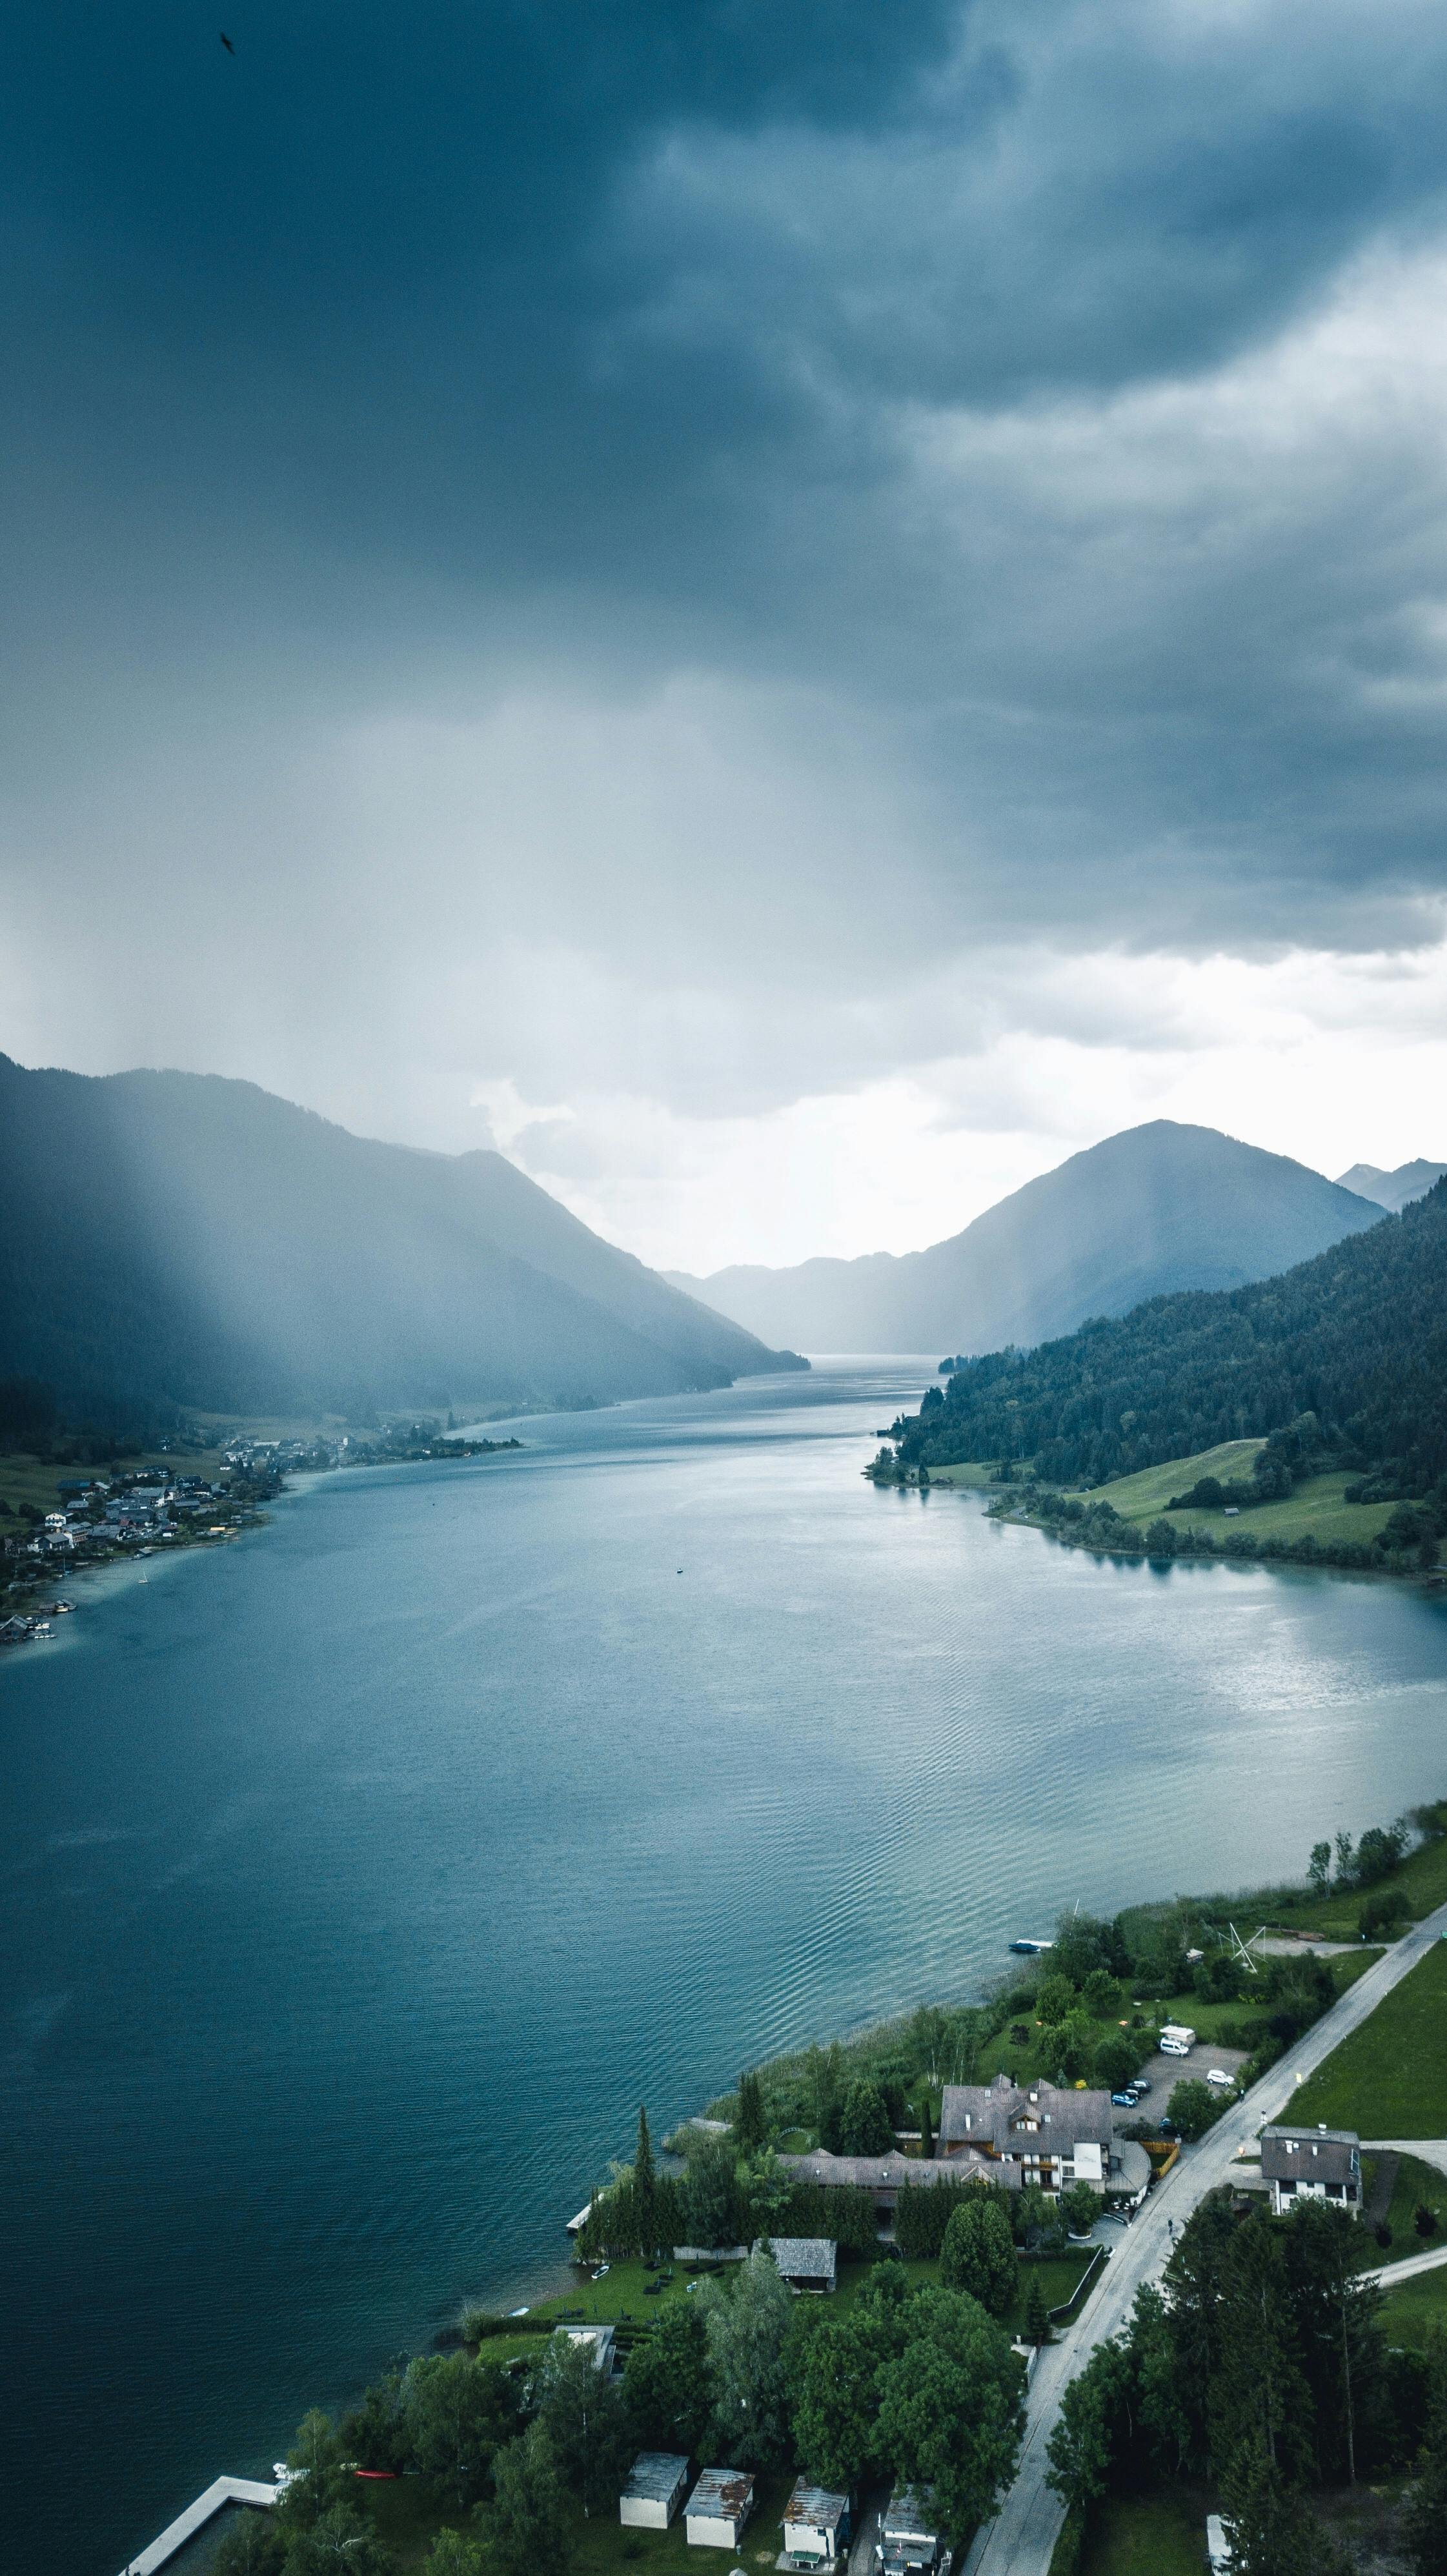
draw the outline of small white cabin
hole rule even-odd
[[[704,2469],[689,2499],[685,2511],[686,2538],[689,2545],[736,2549],[754,2506],[754,2479],[750,2473],[730,2468]]]
[[[670,2528],[682,2504],[688,2478],[687,2456],[645,2452],[637,2456],[619,2499],[619,2520],[624,2526],[665,2531]]]
[[[801,2476],[790,2495],[783,2517],[784,2557],[792,2568],[831,2569],[847,2558],[851,2526],[850,2497],[812,2486]]]

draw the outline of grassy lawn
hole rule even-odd
[[[1355,2128],[1363,2137],[1447,2137],[1447,1943],[1438,1943],[1382,2002],[1361,2029],[1349,2036],[1293,2097],[1289,2108],[1293,2120]]]
[[[1400,2160],[1386,2222],[1392,2233],[1392,2244],[1385,2250],[1376,2244],[1373,2230],[1364,2230],[1363,2262],[1370,2268],[1397,2261],[1441,2243],[1447,2244],[1447,2176],[1418,2159],[1403,2155]],[[1414,2225],[1415,2210],[1424,2204],[1436,2212],[1441,2232],[1439,2238],[1423,2239],[1416,2235]],[[1368,2190],[1376,2158],[1364,2157],[1363,2164]]]
[[[1447,2265],[1406,2282],[1385,2295],[1380,2316],[1388,2344],[1424,2349],[1435,2331],[1447,2330]]]
[[[1204,2517],[1186,2499],[1171,2493],[1105,2498],[1091,2509],[1080,2565],[1080,2576],[1199,2576],[1206,2562]]]
[[[1278,1502],[1244,1506],[1228,1525],[1221,1510],[1167,1511],[1170,1496],[1189,1490],[1201,1477],[1212,1476],[1223,1482],[1249,1479],[1253,1459],[1265,1443],[1252,1439],[1223,1444],[1212,1450],[1112,1481],[1081,1496],[1083,1500],[1108,1502],[1123,1518],[1142,1526],[1158,1516],[1167,1517],[1178,1530],[1206,1530],[1219,1541],[1228,1528],[1295,1541],[1308,1533],[1322,1543],[1347,1538],[1369,1543],[1392,1515],[1393,1503],[1349,1504],[1342,1498],[1354,1475],[1345,1470],[1301,1480],[1291,1496]]]

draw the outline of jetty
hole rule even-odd
[[[281,2490],[278,2485],[256,2480],[220,2476],[186,2508],[144,2551],[129,2560],[121,2576],[154,2576],[220,2509],[229,2504],[260,2507],[273,2507]]]

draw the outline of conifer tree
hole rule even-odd
[[[637,2144],[633,2172],[634,2202],[641,2252],[646,2259],[657,2251],[656,2175],[650,2134],[645,2106],[640,2105]]]
[[[751,2156],[765,2145],[767,2133],[767,2123],[761,2083],[756,2072],[741,2074],[739,2079],[734,2127],[736,2144],[743,2155]]]

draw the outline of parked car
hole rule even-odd
[[[1136,2108],[1137,2098],[1133,2090],[1114,2091],[1111,2096],[1112,2104],[1119,2107]]]
[[[1235,2089],[1235,2078],[1226,2071],[1218,2068],[1208,2070],[1205,2080],[1208,2086],[1218,2089]]]
[[[1137,2101],[1144,2098],[1152,2089],[1150,2080],[1144,2077],[1139,2077],[1132,2080],[1129,2090]]]

